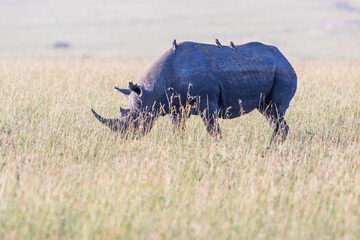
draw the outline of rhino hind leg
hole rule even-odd
[[[286,111],[296,91],[296,85],[297,79],[296,75],[291,66],[279,66],[276,72],[273,86],[269,94],[263,100],[259,107],[259,110],[266,118],[269,121],[270,125],[274,130],[270,140],[270,146],[274,142],[278,143],[285,140],[289,131],[289,127],[284,119]]]
[[[270,142],[270,146],[273,142],[278,143],[279,143],[286,140],[287,135],[289,130],[289,127],[286,122],[284,118],[287,107],[286,106],[282,106],[271,101],[267,101],[266,98],[263,103],[258,109],[265,117],[268,121],[270,126],[273,130],[272,137],[271,135]]]
[[[279,143],[285,141],[288,134],[289,128],[289,127],[284,119],[284,116],[277,116],[279,117],[273,116],[269,116],[271,117],[268,117],[270,125],[274,130],[273,131],[272,136],[271,136],[269,145],[270,145],[274,142],[278,144]]]
[[[215,138],[220,137],[218,138],[222,138],[221,133],[220,126],[218,122],[219,109],[218,104],[213,103],[209,101],[204,101],[200,103],[200,114],[206,127],[207,132],[212,136]]]

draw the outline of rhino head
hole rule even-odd
[[[146,108],[144,108],[143,100],[146,98],[146,90],[136,84],[129,82],[129,89],[121,89],[115,86],[115,89],[119,91],[128,97],[129,103],[129,108],[125,109],[120,107],[120,113],[117,118],[109,119],[104,118],[97,113],[91,108],[93,114],[100,122],[109,127],[112,131],[117,132],[124,134],[131,131],[140,131],[141,133],[145,133],[149,131],[152,127],[154,118],[154,114]]]

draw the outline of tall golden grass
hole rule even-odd
[[[0,239],[168,239],[359,239],[360,233],[360,62],[322,62],[300,61],[293,64],[298,74],[298,89],[285,118],[291,128],[287,141],[267,149],[271,131],[264,117],[255,111],[238,119],[220,121],[224,138],[215,142],[208,136],[200,118],[195,116],[188,119],[186,133],[177,132],[173,135],[169,118],[160,118],[150,133],[141,138],[122,139],[96,120],[90,112],[91,107],[106,117],[117,117],[119,106],[126,106],[126,98],[112,89],[114,85],[126,88],[128,80],[136,82],[149,65],[149,61],[47,60],[1,60],[0,65]]]

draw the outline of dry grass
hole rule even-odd
[[[169,118],[160,118],[151,132],[141,139],[121,139],[99,123],[90,113],[91,106],[106,117],[116,116],[120,105],[125,106],[126,99],[113,90],[114,85],[125,86],[128,80],[137,80],[150,62],[82,61],[0,61],[0,239],[108,239],[112,238],[177,239],[360,239],[360,67],[359,63],[334,63],[298,62],[294,65],[299,77],[298,91],[287,113],[290,133],[287,141],[282,145],[266,150],[271,131],[263,117],[257,111],[236,120],[221,121],[224,139],[212,142],[198,116],[188,120],[186,134],[172,134]]]

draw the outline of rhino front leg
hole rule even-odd
[[[176,129],[180,129],[182,133],[185,133],[186,128],[185,119],[183,115],[179,113],[180,114],[172,114],[171,116],[171,120],[173,128],[173,134],[175,134]]]
[[[219,110],[218,105],[219,104],[206,101],[205,103],[201,102],[200,106],[200,110],[201,116],[206,127],[207,132],[212,136],[216,138],[218,137],[221,138],[221,132],[220,127],[218,121],[218,116]]]

